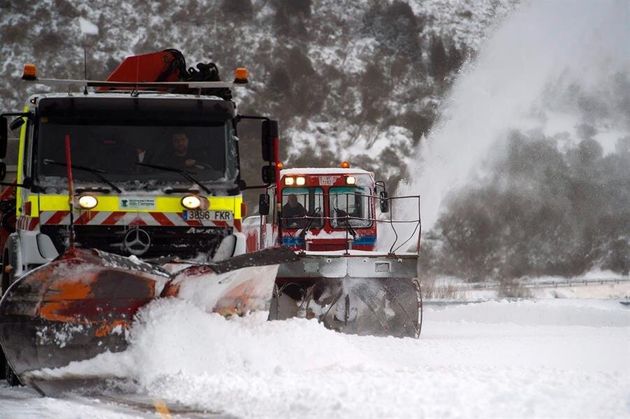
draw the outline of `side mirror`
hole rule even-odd
[[[25,124],[25,119],[21,117],[19,117],[12,121],[9,125],[10,130],[14,131],[15,130]]]
[[[264,194],[260,194],[259,197],[259,214],[262,215],[267,215],[269,214],[270,206],[270,196],[266,193]]]
[[[8,133],[8,128],[7,119],[4,117],[0,117],[0,158],[5,158],[6,156],[7,151]]]
[[[273,140],[278,137],[278,121],[272,120],[264,120],[262,123],[261,141],[262,147],[262,156],[263,160],[271,162],[275,160],[274,158],[273,145]]]
[[[386,213],[389,212],[389,202],[388,195],[387,191],[383,190],[384,191],[381,191],[379,195],[380,201],[380,209],[382,213]]]
[[[276,174],[275,167],[271,165],[267,165],[269,166],[264,166],[262,169],[262,179],[265,184],[269,185],[275,182],[276,178]]]

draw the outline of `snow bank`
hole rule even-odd
[[[244,417],[394,417],[451,416],[455,417],[614,416],[628,410],[623,401],[629,387],[630,311],[613,301],[494,302],[427,310],[424,334],[420,340],[346,336],[323,329],[316,322],[296,319],[279,322],[264,322],[264,316],[227,320],[201,312],[182,302],[165,301],[152,306],[143,313],[143,320],[134,331],[133,351],[138,366],[137,377],[150,393],[163,398],[201,407],[221,410]]]
[[[345,336],[328,331],[315,322],[299,319],[282,322],[266,322],[267,313],[259,313],[245,318],[227,319],[216,314],[209,314],[183,301],[175,300],[161,300],[152,304],[141,313],[140,321],[132,331],[132,352],[136,362],[143,367],[138,373],[142,383],[148,386],[162,379],[164,375],[251,374],[273,374],[286,369],[295,372],[327,368],[337,365],[361,365],[366,362]],[[322,357],[323,352],[328,356]]]
[[[422,336],[419,340],[341,335],[323,328],[317,322],[298,319],[267,322],[264,313],[244,318],[230,319],[207,313],[187,302],[169,299],[154,302],[143,310],[131,333],[132,343],[127,352],[101,356],[65,369],[74,372],[118,369],[116,374],[136,381],[142,390],[156,398],[243,417],[265,418],[294,417],[618,417],[630,414],[630,309],[616,302],[591,300],[505,301],[427,308]]]

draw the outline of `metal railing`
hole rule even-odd
[[[393,196],[384,198],[376,195],[356,193],[346,194],[335,194],[337,206],[339,197],[345,196],[345,206],[340,207],[333,205],[331,194],[292,194],[302,198],[297,201],[306,204],[309,200],[319,203],[318,207],[310,209],[304,208],[306,215],[297,217],[293,216],[280,218],[283,228],[297,228],[295,235],[303,237],[309,229],[322,227],[327,221],[335,229],[344,229],[346,233],[346,244],[351,241],[350,236],[356,237],[356,229],[371,228],[373,223],[389,225],[394,236],[393,241],[389,249],[389,254],[394,254],[417,236],[415,246],[419,251],[422,229],[420,199],[420,195]],[[386,212],[378,211],[384,201],[390,210]],[[321,207],[328,198],[328,212],[326,215]],[[357,205],[357,198],[363,203]],[[361,213],[356,213],[359,206]],[[383,230],[377,233],[383,235]],[[353,212],[348,210],[354,207]],[[293,223],[296,227],[290,227]]]

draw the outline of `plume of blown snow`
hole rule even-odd
[[[624,41],[630,38],[630,3],[618,0],[592,1],[549,1],[537,0],[525,2],[487,39],[475,61],[468,64],[456,82],[443,105],[438,124],[410,162],[411,181],[401,187],[402,194],[419,193],[422,197],[423,229],[432,227],[437,220],[449,193],[463,187],[482,173],[482,164],[512,129],[541,130],[548,135],[573,131],[580,118],[576,109],[569,106],[561,107],[562,118],[558,117],[557,97],[570,97],[573,90],[595,95],[616,76],[630,72],[630,43]],[[628,126],[607,128],[619,135],[627,135]]]

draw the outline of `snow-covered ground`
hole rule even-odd
[[[97,372],[102,369],[116,370],[119,376],[131,378],[155,401],[177,402],[208,412],[219,412],[240,417],[608,417],[630,417],[630,307],[613,300],[552,300],[492,301],[483,303],[425,307],[424,326],[420,340],[348,336],[324,329],[314,321],[298,320],[266,322],[263,314],[231,320],[203,312],[188,303],[174,300],[157,302],[147,307],[133,331],[133,344],[125,353],[107,355],[71,367],[74,372]],[[134,410],[105,400],[39,398],[31,390],[0,387],[0,418],[61,417],[72,418],[159,417],[153,408]]]

